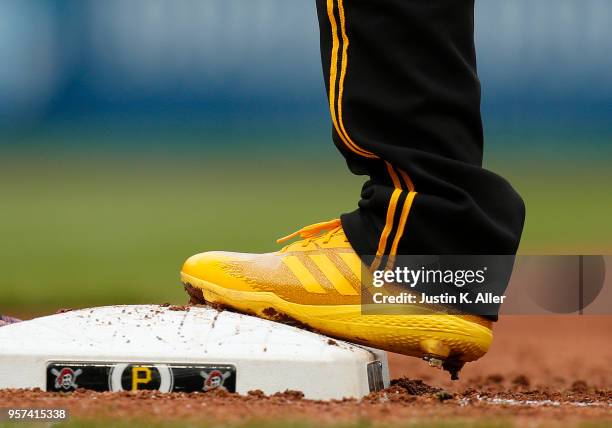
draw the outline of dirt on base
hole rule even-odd
[[[517,316],[502,318],[495,328],[495,341],[488,355],[477,362],[466,365],[459,381],[451,382],[448,374],[430,367],[425,362],[409,357],[390,355],[391,375],[395,379],[387,390],[371,394],[361,400],[317,401],[305,400],[300,392],[293,391],[267,396],[260,391],[253,391],[244,396],[223,392],[162,394],[154,392],[97,393],[81,391],[71,394],[55,394],[38,391],[0,391],[0,407],[61,407],[69,409],[72,416],[81,419],[141,420],[155,422],[180,420],[220,424],[242,424],[246,421],[270,422],[293,421],[317,424],[367,423],[377,425],[446,422],[484,423],[537,426],[576,426],[592,422],[612,424],[612,317],[535,317]]]

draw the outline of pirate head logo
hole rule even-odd
[[[63,367],[59,372],[56,368],[51,370],[52,374],[56,377],[54,385],[57,390],[63,390],[67,391],[79,388],[76,382],[77,378],[83,373],[81,369],[74,370],[67,367]]]
[[[213,370],[209,372],[201,371],[200,374],[204,379],[203,391],[209,391],[215,389],[227,390],[224,386],[225,380],[231,376],[231,371],[222,372],[218,370]]]

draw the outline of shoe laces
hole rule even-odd
[[[332,220],[318,223],[306,226],[291,234],[277,240],[277,243],[283,243],[292,239],[298,236],[304,239],[294,244],[300,243],[304,247],[317,240],[321,239],[323,244],[327,244],[335,234],[342,230],[342,225],[340,219],[334,219]],[[282,249],[286,250],[289,246]]]

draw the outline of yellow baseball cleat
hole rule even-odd
[[[237,311],[312,329],[326,335],[380,349],[422,358],[449,371],[454,379],[464,363],[476,360],[486,353],[492,340],[491,322],[485,318],[469,315],[451,315],[436,307],[419,304],[412,305],[415,314],[410,314],[410,305],[405,305],[401,315],[362,315],[361,298],[361,286],[362,262],[347,240],[339,219],[306,227],[278,241],[283,242],[299,235],[303,240],[295,242],[274,253],[248,254],[225,252],[207,252],[190,257],[182,267],[181,278],[194,303],[207,303],[231,308]]]

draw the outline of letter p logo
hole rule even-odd
[[[139,391],[139,385],[145,385],[152,381],[152,372],[150,368],[146,367],[132,367],[132,391]]]

